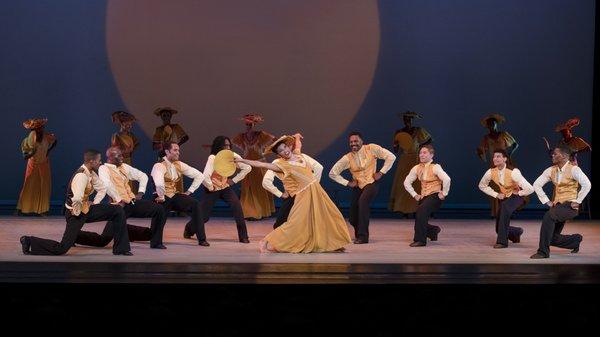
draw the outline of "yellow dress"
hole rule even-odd
[[[17,206],[17,210],[23,213],[33,213],[42,214],[49,211],[51,191],[51,175],[50,164],[48,156],[48,150],[56,140],[53,134],[45,133],[41,142],[37,142],[35,131],[31,131],[28,137],[23,140],[21,145],[22,153],[27,154],[35,153],[27,161],[27,165],[23,187],[20,194]]]
[[[245,218],[252,218],[259,219],[270,216],[275,212],[275,208],[272,194],[262,187],[262,180],[267,170],[263,168],[253,168],[247,176],[242,180],[241,185],[240,201],[242,206],[243,213]],[[256,137],[253,142],[249,142],[243,134],[238,134],[231,142],[243,151],[242,158],[253,160],[265,161],[263,154],[265,147],[269,145],[273,140],[273,136],[263,131],[259,131],[259,133]]]
[[[274,162],[284,173],[276,173],[284,184],[285,190],[295,197],[294,204],[288,216],[288,221],[268,234],[265,239],[277,252],[303,253],[320,252],[331,252],[344,247],[351,242],[347,224],[341,213],[315,178],[309,165],[305,162],[289,162],[283,159],[279,159]]]
[[[431,139],[431,135],[424,129],[419,127],[415,127],[411,134],[413,141],[412,146],[409,151],[403,152],[399,157],[391,191],[388,209],[392,211],[407,214],[416,212],[417,206],[417,201],[408,193],[404,187],[404,181],[412,168],[419,163],[419,159],[418,154],[420,145]],[[420,182],[416,181],[414,185],[417,191],[420,190]],[[404,132],[404,130],[400,130],[395,133],[397,134],[400,132]],[[395,142],[394,146],[398,146]]]

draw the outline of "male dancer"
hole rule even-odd
[[[534,189],[522,175],[520,171],[516,168],[511,169],[507,167],[508,153],[503,149],[495,149],[492,158],[494,167],[486,171],[479,184],[479,189],[491,197],[497,199],[500,204],[498,213],[496,216],[496,227],[497,239],[496,243],[493,247],[498,249],[508,247],[508,239],[514,243],[519,243],[523,228],[510,226],[510,220],[513,213],[520,207],[526,203],[525,197],[533,193]],[[499,187],[500,192],[496,192],[490,185],[491,180]]]
[[[132,217],[139,218],[152,217],[150,229],[143,227],[131,225],[127,225],[128,234],[131,241],[150,241],[150,247],[157,249],[166,249],[162,242],[163,236],[163,230],[166,220],[166,215],[163,207],[155,202],[141,199],[146,189],[148,178],[146,174],[141,171],[134,168],[124,162],[124,157],[119,147],[111,147],[106,152],[107,162],[99,167],[99,177],[107,188],[115,197],[111,199],[113,203],[121,205],[124,210],[126,218]],[[113,236],[112,228],[108,225],[104,232],[100,235],[92,232],[81,231],[78,236],[76,242],[78,244],[101,247],[106,246]],[[136,180],[139,184],[137,195],[132,192],[130,181]]]
[[[550,246],[571,249],[571,253],[577,253],[581,242],[583,238],[581,234],[561,235],[562,230],[566,221],[575,218],[578,214],[580,205],[591,189],[591,183],[588,178],[579,167],[574,165],[569,162],[571,151],[567,145],[561,145],[553,150],[552,155],[553,166],[547,169],[536,180],[533,185],[540,202],[550,207],[545,214],[542,221],[538,251],[530,257],[534,259],[548,258],[550,254]],[[551,202],[545,193],[542,186],[551,181],[554,185],[554,196]]]
[[[422,146],[419,152],[419,156],[420,164],[413,167],[407,176],[404,182],[405,188],[418,203],[415,219],[415,232],[413,242],[409,245],[412,247],[419,247],[426,246],[426,241],[428,237],[433,241],[437,241],[438,235],[441,230],[439,226],[433,226],[428,223],[431,214],[439,209],[449,192],[451,179],[442,168],[439,164],[433,163],[433,159],[435,151],[431,144],[427,144]],[[416,193],[412,185],[416,179],[420,179],[421,187],[420,195]]]
[[[125,213],[121,205],[99,204],[106,192],[106,188],[96,173],[101,163],[101,154],[96,150],[87,150],[84,154],[84,163],[74,174],[68,185],[65,205],[66,209],[65,215],[67,224],[61,242],[30,236],[22,236],[20,240],[24,254],[41,255],[64,255],[73,245],[84,224],[101,221],[109,221],[106,226],[112,228],[114,235],[113,255],[133,255],[130,251],[130,245],[125,220]],[[89,197],[95,190],[97,194],[91,203]]]
[[[195,232],[200,246],[209,246],[206,237],[204,227],[204,217],[202,207],[200,202],[191,196],[191,195],[201,184],[204,179],[204,175],[198,170],[180,161],[179,162],[180,150],[179,145],[174,142],[166,142],[162,144],[162,148],[165,154],[162,161],[154,164],[151,174],[155,185],[157,197],[155,201],[163,205],[166,214],[172,210],[189,213],[191,213],[191,230]],[[177,186],[183,179],[184,175],[194,180],[186,192],[181,193],[177,191]]]
[[[342,185],[352,188],[352,195],[349,220],[355,231],[355,244],[366,244],[369,240],[369,229],[370,205],[377,193],[379,188],[379,182],[383,175],[391,168],[396,157],[393,153],[376,144],[371,144],[363,145],[363,136],[358,132],[351,132],[349,135],[349,143],[351,151],[342,157],[332,168],[329,173],[329,177]],[[351,171],[353,181],[348,181],[341,176],[341,172],[347,169]],[[377,173],[377,159],[383,159],[384,163],[381,169]]]

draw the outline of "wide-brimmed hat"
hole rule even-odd
[[[296,139],[292,136],[287,135],[283,135],[268,146],[266,148],[264,152],[264,156],[271,153],[275,153],[275,149],[279,144],[283,142],[289,146],[291,146],[295,143]]]
[[[43,126],[47,123],[48,119],[46,118],[34,118],[30,119],[27,119],[27,120],[23,122],[23,125],[26,129],[33,130],[37,129]]]
[[[496,113],[492,113],[481,120],[481,124],[485,127],[487,127],[487,124],[488,120],[492,119],[496,121],[499,124],[503,123],[506,120],[504,116],[501,115]]]
[[[264,121],[264,119],[261,115],[252,113],[251,114],[247,114],[240,118],[239,120],[240,120],[247,124],[251,123],[252,124],[260,123]]]
[[[576,126],[580,124],[580,119],[576,117],[575,117],[568,120],[564,123],[557,125],[555,129],[556,132],[559,132],[566,129],[570,129],[569,130]]]
[[[172,115],[178,113],[178,110],[176,110],[170,107],[160,107],[154,110],[154,114],[157,116],[160,116],[161,112],[165,111],[169,111]]]
[[[405,111],[407,112],[399,113],[398,115],[403,118],[405,117],[414,118],[421,118],[423,117],[419,114],[413,111]]]
[[[135,116],[127,112],[123,111],[114,111],[111,116],[114,123],[121,123],[133,121],[137,121],[136,120]]]

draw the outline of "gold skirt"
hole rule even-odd
[[[21,191],[17,206],[17,210],[19,210],[23,213],[34,213],[41,214],[49,211],[51,191],[51,174],[49,161],[42,163],[34,163],[32,158],[27,161],[27,167],[23,187]]]
[[[240,200],[243,212],[245,218],[252,218],[259,219],[270,216],[275,212],[275,208],[272,194],[270,193],[262,187],[262,180],[267,169],[259,168],[253,168],[245,178],[241,181],[241,189]]]
[[[339,210],[318,182],[314,182],[304,190],[296,194],[293,206],[288,217],[288,221],[268,234],[264,239],[278,252],[302,253],[321,252],[332,252],[344,247],[351,242],[350,236],[346,222]]]

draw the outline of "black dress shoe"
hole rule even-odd
[[[163,244],[158,244],[156,245],[151,245],[150,248],[155,249],[167,249],[167,247]]]
[[[20,238],[20,242],[22,246],[22,250],[23,254],[28,255],[32,254],[30,250],[31,244],[29,237],[25,236],[23,236]]]
[[[499,244],[501,243],[496,243],[493,247],[494,249],[498,249],[507,248],[508,246],[509,245]]]
[[[130,256],[134,255],[130,252],[132,251],[127,251],[125,252],[113,253],[113,255],[118,255]]]
[[[437,241],[438,239],[438,235],[441,231],[441,229],[440,227],[436,227],[434,230],[434,233],[428,238],[432,241]]]
[[[244,238],[239,240],[240,243],[244,243],[246,244],[250,243],[249,239],[248,238]]]
[[[421,247],[426,246],[426,243],[421,242],[417,241],[412,242],[409,246],[412,247]]]
[[[205,246],[207,247],[211,245],[206,241],[199,241],[198,245],[199,244],[201,246]]]
[[[540,259],[549,258],[549,256],[547,256],[541,253],[538,252],[529,257],[532,259]]]
[[[360,239],[356,239],[352,242],[355,244],[367,244],[368,242],[368,240]]]
[[[193,235],[194,234],[189,233],[185,231],[184,230],[183,237],[186,239],[191,239]]]
[[[578,236],[578,241],[579,241],[576,248],[575,248],[570,252],[573,253],[578,253],[579,251],[580,245],[583,237],[581,235],[577,234]]]
[[[518,231],[516,235],[509,235],[508,239],[514,243],[520,243],[520,238],[523,233],[523,229],[522,228],[518,228]]]

